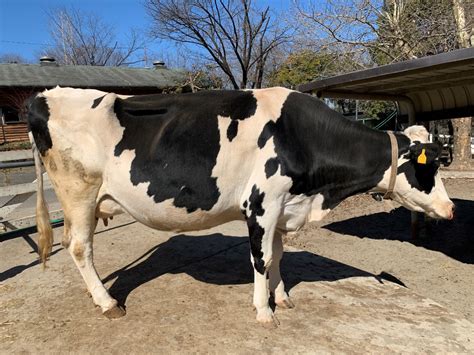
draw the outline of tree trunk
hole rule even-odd
[[[472,119],[471,117],[452,119],[453,129],[453,161],[450,167],[457,169],[467,169],[472,168],[472,164],[470,143],[471,139]],[[458,42],[460,48],[466,48],[470,47],[469,34],[467,29],[466,12],[465,3],[461,0],[453,0],[453,10],[457,28]]]
[[[456,22],[458,41],[460,48],[466,48],[470,47],[470,38],[468,30],[467,22],[466,17],[466,8],[465,4],[463,0],[453,0],[453,7],[454,15]]]
[[[467,118],[452,119],[453,129],[453,162],[450,167],[461,170],[466,169],[472,168],[471,149],[470,143],[471,137],[471,117],[465,117]]]

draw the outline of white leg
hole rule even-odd
[[[263,274],[258,271],[254,268],[254,287],[253,304],[257,312],[256,320],[266,326],[273,327],[277,327],[279,323],[274,315],[272,310],[269,305],[269,295],[268,282],[267,277],[268,271],[264,271]],[[251,261],[254,265],[254,259],[251,254]]]
[[[101,281],[97,273],[93,263],[93,234],[97,222],[94,215],[95,211],[94,206],[85,206],[82,208],[76,208],[72,211],[65,211],[65,213],[69,212],[66,218],[69,220],[67,231],[71,235],[64,240],[71,240],[67,248],[80,272],[92,297],[95,304],[101,308],[103,313],[109,318],[115,318],[125,315],[124,310],[118,307],[117,301],[110,296]]]
[[[280,269],[280,264],[283,254],[282,232],[276,231],[274,236],[273,243],[273,261],[270,267],[269,272],[269,285],[270,291],[274,296],[276,305],[282,308],[294,308],[294,304],[290,299],[285,289],[284,282],[282,281]]]

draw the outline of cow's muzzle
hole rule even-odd
[[[430,217],[437,219],[444,219],[451,220],[454,218],[455,206],[453,202],[449,201],[438,205],[434,210],[427,213]]]

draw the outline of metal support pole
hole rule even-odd
[[[420,235],[420,229],[426,230],[422,228],[424,221],[424,214],[417,212],[411,212],[411,235],[412,239],[417,239]],[[403,101],[408,107],[408,120],[409,126],[416,125],[416,114],[413,102],[409,101]]]

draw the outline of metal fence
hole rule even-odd
[[[15,231],[26,228],[30,228],[36,225],[34,205],[26,209],[27,202],[36,193],[37,183],[35,178],[34,182],[9,185],[0,187],[0,233]],[[31,150],[22,150],[16,151],[0,152],[0,169],[7,169],[23,167],[28,167],[34,165],[33,160],[33,156]],[[61,221],[63,217],[62,210],[58,209],[49,212],[53,223],[57,223]],[[44,189],[48,190],[52,188],[51,183],[46,173],[43,173]]]

